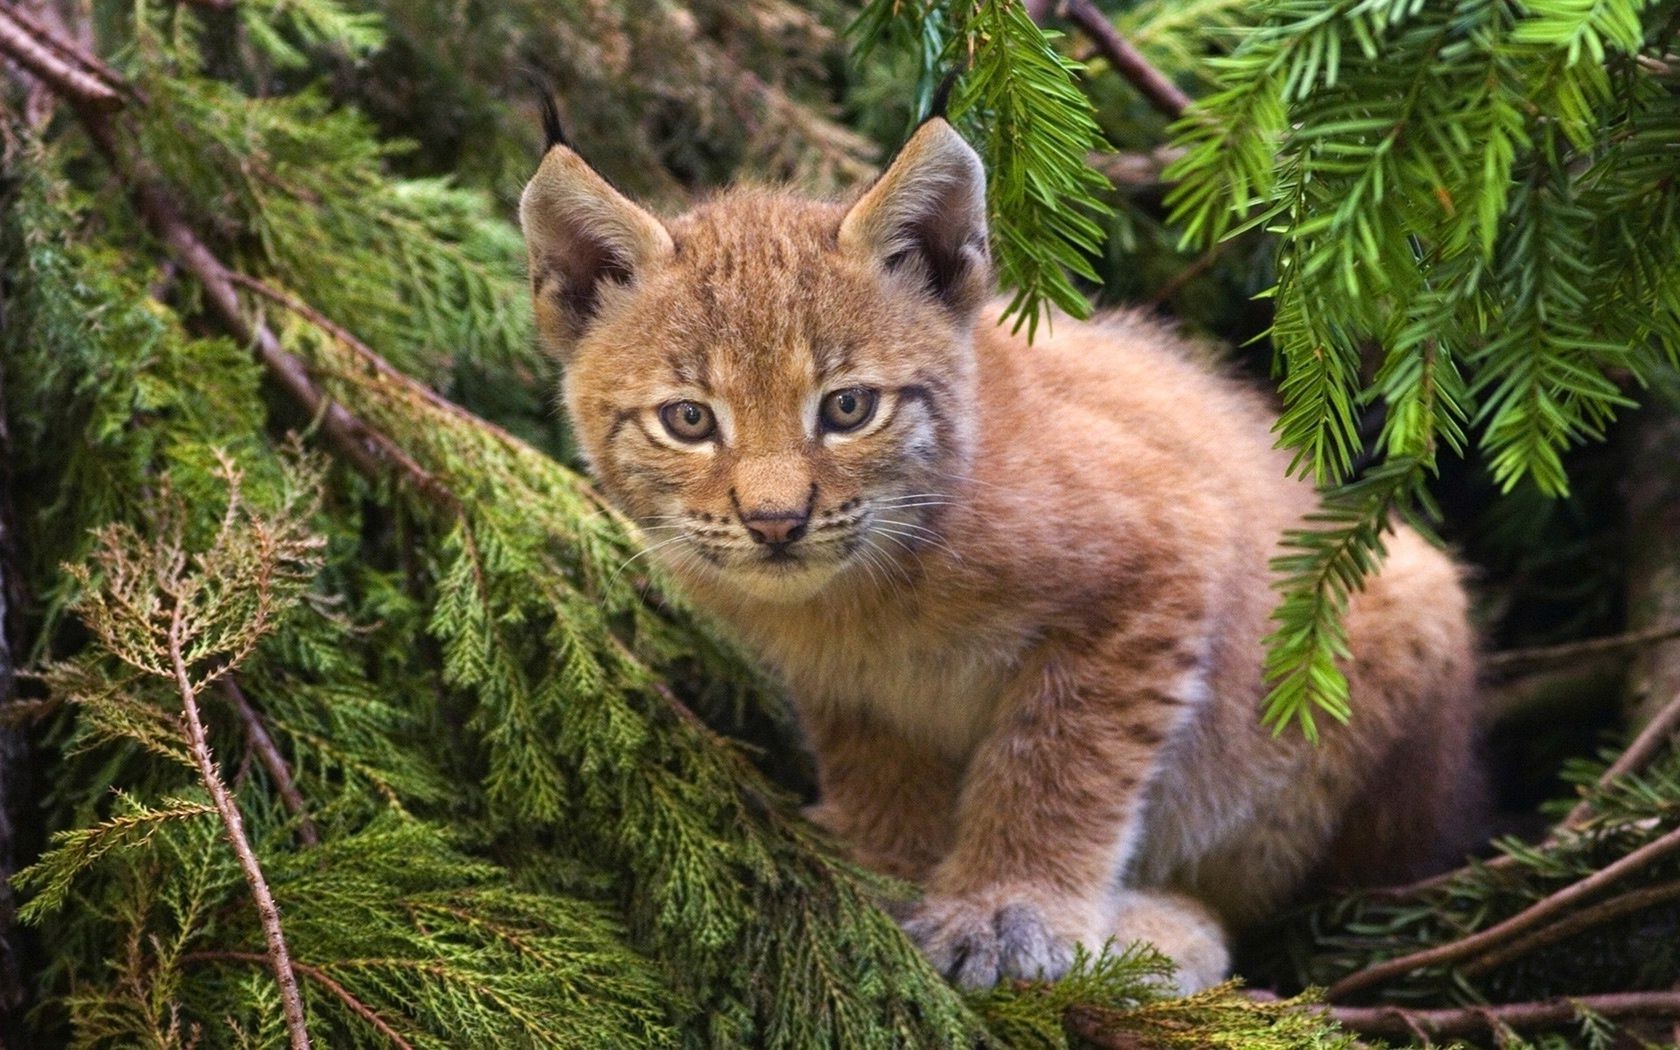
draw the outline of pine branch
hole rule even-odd
[[[1575,883],[1571,884],[1507,919],[1467,937],[1379,963],[1349,975],[1330,987],[1324,998],[1335,1001],[1422,968],[1458,962],[1507,941],[1569,910],[1604,887],[1671,854],[1680,853],[1680,829],[1675,829]]]
[[[277,908],[261,868],[244,830],[242,817],[214,762],[197,704],[198,687],[193,681],[185,660],[185,605],[178,596],[171,613],[168,631],[168,653],[183,710],[190,751],[198,767],[200,777],[213,800],[229,840],[234,849],[251,894],[255,898],[271,964],[278,982],[292,1050],[309,1050],[310,1044],[302,1003]],[[230,512],[235,503],[230,495]]]
[[[1617,918],[1680,899],[1680,881],[1669,881],[1621,894],[1607,900],[1560,917],[1559,921],[1519,938],[1507,945],[1491,951],[1458,968],[1466,976],[1475,976],[1489,972],[1525,955],[1578,934],[1604,925]]]
[[[1680,694],[1676,694],[1646,725],[1627,748],[1605,771],[1598,781],[1598,787],[1602,789],[1622,778],[1641,769],[1664,747],[1669,745],[1674,734],[1680,731]],[[1583,799],[1567,815],[1558,827],[1564,829],[1580,826],[1591,814],[1592,808],[1589,799]]]
[[[112,169],[126,185],[142,218],[182,265],[203,286],[210,309],[234,338],[253,346],[269,373],[305,411],[320,418],[320,426],[333,444],[359,472],[376,481],[392,465],[424,494],[454,503],[452,495],[389,438],[368,427],[339,404],[329,400],[312,379],[306,362],[285,350],[267,326],[249,321],[240,308],[232,271],[213,254],[181,216],[167,188],[124,153],[109,114],[122,105],[122,96],[105,83],[65,61],[66,55],[85,69],[102,69],[103,64],[39,26],[18,21],[15,9],[0,5],[0,50],[33,70],[32,61],[51,74],[42,78],[69,103]]]
[[[1680,694],[1676,694],[1644,728],[1597,780],[1595,787],[1600,793],[1618,780],[1642,770],[1680,731]],[[1428,877],[1408,884],[1365,892],[1391,899],[1405,899],[1442,887],[1462,875],[1465,869],[1457,869]],[[1593,808],[1589,797],[1578,802],[1563,819],[1551,827],[1539,847],[1554,844],[1581,827],[1592,816]],[[1517,862],[1511,854],[1506,854],[1476,863],[1484,871],[1504,871],[1513,868]]]
[[[1149,62],[1090,0],[1060,0],[1060,12],[1089,36],[1110,65],[1135,87],[1151,105],[1168,118],[1175,120],[1183,116],[1193,103],[1187,94]]]

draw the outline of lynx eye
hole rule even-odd
[[[873,416],[878,400],[877,391],[865,388],[849,388],[832,392],[825,396],[820,406],[820,416],[823,429],[830,432],[844,432],[854,430],[866,423]]]
[[[716,428],[715,415],[709,407],[699,402],[685,400],[669,403],[660,408],[658,414],[661,422],[673,437],[686,442],[698,442],[711,437]]]

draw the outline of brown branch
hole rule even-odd
[[[1617,993],[1506,1004],[1435,1009],[1410,1009],[1393,1006],[1328,1008],[1328,1016],[1349,1030],[1370,1036],[1416,1038],[1419,1033],[1432,1037],[1470,1036],[1495,1032],[1500,1025],[1518,1030],[1542,1029],[1568,1024],[1586,1010],[1614,1020],[1680,1018],[1680,991]]]
[[[487,431],[505,443],[523,446],[523,442],[499,426],[472,413],[392,365],[368,344],[310,304],[257,279],[230,269],[226,275],[234,283],[297,314],[342,344],[367,362],[377,374],[399,383],[433,407],[469,422]]]
[[[1680,850],[1680,828],[1676,828],[1578,882],[1571,884],[1501,922],[1464,938],[1382,962],[1351,974],[1334,984],[1326,994],[1326,999],[1334,1001],[1421,968],[1456,962],[1503,943],[1547,921],[1624,876],[1654,861]]]
[[[1172,119],[1181,118],[1193,102],[1188,95],[1155,67],[1117,30],[1112,22],[1089,0],[1061,0],[1060,13],[1088,35],[1110,65],[1123,76],[1160,112]]]
[[[1602,789],[1619,779],[1642,768],[1668,743],[1671,736],[1680,731],[1680,694],[1676,694],[1651,720],[1597,781],[1597,786]],[[1580,824],[1591,815],[1592,808],[1589,800],[1583,798],[1566,816],[1560,826],[1566,828]]]
[[[397,1032],[371,1008],[361,1001],[324,971],[309,964],[294,962],[293,967],[300,974],[320,985],[346,1005],[351,1011],[368,1022],[371,1026],[400,1050],[414,1050],[413,1046]],[[266,961],[264,956],[253,953],[233,951],[207,950],[184,954],[180,960],[185,963],[228,961],[264,965]]]
[[[127,182],[137,209],[152,232],[168,247],[178,263],[198,281],[205,294],[205,301],[223,328],[241,342],[251,345],[268,373],[304,411],[319,419],[322,432],[353,468],[372,480],[381,480],[391,467],[423,493],[453,508],[459,504],[452,492],[387,436],[371,428],[320,389],[303,359],[285,349],[270,329],[247,318],[241,310],[232,271],[224,266],[186,223],[165,187],[157,180],[135,173],[135,166],[124,160],[111,125],[106,115],[77,107],[78,115],[118,176]]]
[[[248,748],[265,767],[285,807],[299,822],[298,835],[305,845],[314,846],[320,843],[319,832],[309,815],[306,802],[296,787],[285,759],[257,712],[231,674],[220,679],[219,685],[238,713],[244,725]]]
[[[1680,899],[1680,881],[1672,881],[1628,892],[1563,917],[1557,922],[1475,959],[1460,969],[1463,974],[1470,975],[1485,973],[1544,947],[1626,915]]]
[[[1514,668],[1540,663],[1554,663],[1572,660],[1582,656],[1619,652],[1673,639],[1680,638],[1680,624],[1667,624],[1616,635],[1556,645],[1512,649],[1489,654],[1483,660],[1484,669],[1496,673],[1507,672]]]
[[[31,70],[70,103],[101,154],[124,183],[148,228],[166,245],[179,264],[200,282],[209,308],[233,337],[253,347],[268,372],[321,426],[328,439],[360,473],[376,479],[383,477],[386,464],[394,465],[423,492],[455,503],[453,495],[390,439],[369,428],[316,386],[304,361],[284,349],[270,329],[243,316],[231,273],[186,224],[166,187],[122,151],[109,111],[122,107],[122,92],[133,94],[107,67],[5,3],[0,5],[0,50]]]
[[[119,109],[124,104],[121,95],[86,66],[66,59],[62,48],[53,46],[51,36],[40,31],[24,13],[8,5],[0,4],[0,51],[61,96],[72,99],[78,106],[103,111]]]
[[[1095,151],[1088,155],[1087,163],[1101,173],[1115,186],[1138,189],[1161,185],[1165,169],[1184,155],[1185,150],[1177,146],[1163,145],[1147,151],[1113,152]]]
[[[280,988],[282,1005],[293,1050],[309,1050],[310,1044],[302,1002],[276,906],[259,863],[244,832],[242,818],[221,777],[212,755],[197,704],[197,688],[193,685],[183,655],[183,606],[178,598],[171,615],[168,637],[169,656],[182,705],[189,746],[201,778],[216,807],[229,840],[237,856],[251,894],[255,900],[268,949],[268,957]]]

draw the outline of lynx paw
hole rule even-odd
[[[1192,994],[1224,981],[1230,974],[1230,958],[1223,926],[1206,907],[1190,897],[1171,892],[1142,890],[1124,892],[1117,898],[1118,918],[1112,934],[1116,950],[1136,941],[1148,942],[1174,963],[1173,991],[1181,995]]]
[[[1005,978],[1055,979],[1063,975],[1072,963],[1074,937],[1056,932],[1039,906],[1024,899],[991,900],[978,897],[954,897],[928,899],[904,924],[904,929],[943,974],[964,988],[986,988]]]

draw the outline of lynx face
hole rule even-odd
[[[541,334],[566,365],[565,398],[587,459],[609,494],[645,530],[654,556],[679,573],[703,576],[758,599],[795,600],[811,596],[842,573],[889,574],[890,554],[934,542],[953,477],[964,474],[972,443],[974,368],[971,342],[972,318],[988,286],[979,159],[947,125],[934,121],[921,130],[887,174],[850,209],[767,191],[736,191],[666,224],[617,194],[563,145],[552,148],[522,201]]]

